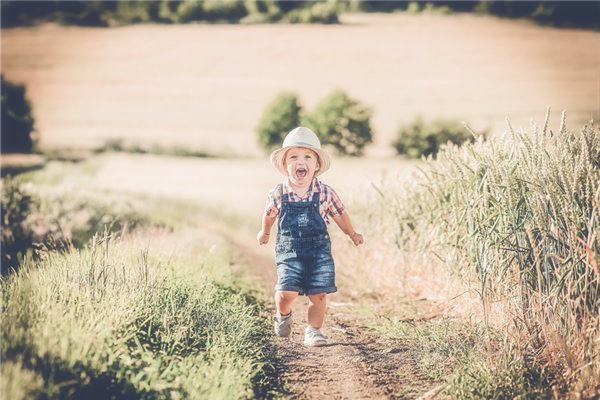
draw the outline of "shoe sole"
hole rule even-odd
[[[290,335],[291,331],[291,328],[287,333],[283,332],[278,332],[280,331],[275,330],[275,334],[280,337],[288,337]]]
[[[304,345],[308,347],[322,347],[327,345],[327,341],[319,341],[317,342],[304,342]]]

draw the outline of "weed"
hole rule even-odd
[[[22,184],[18,181],[11,178],[7,178],[2,181],[2,194],[1,198],[2,214],[2,233],[1,231],[2,256],[1,273],[6,274],[12,269],[17,268],[19,259],[31,248],[33,239],[33,232],[26,222],[28,214],[35,205],[35,200],[27,191],[22,189]]]

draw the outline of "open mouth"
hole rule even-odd
[[[308,171],[304,168],[301,167],[296,170],[296,176],[299,178],[303,178],[307,176]]]

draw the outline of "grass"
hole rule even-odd
[[[120,233],[155,227],[172,231],[190,223],[189,217],[205,211],[198,205],[189,201],[170,197],[141,194],[134,196],[128,193],[109,189],[102,189],[94,182],[103,161],[93,158],[80,163],[50,162],[42,170],[20,175],[12,179],[22,192],[33,197],[32,209],[27,219],[28,228],[35,231],[36,241],[41,243],[49,241],[56,243],[63,241],[81,248],[97,233],[108,227],[111,232]]]
[[[2,281],[3,324],[2,329],[2,389],[11,399],[28,398],[248,398],[263,395],[269,390],[266,371],[270,366],[267,359],[268,344],[260,305],[248,290],[243,290],[227,272],[227,253],[207,250],[185,257],[152,253],[133,240],[114,240],[109,236],[96,237],[82,250],[70,250],[61,254],[53,252],[37,263],[29,262]]]
[[[135,398],[154,399],[200,398],[231,399],[277,397],[282,388],[274,369],[266,322],[264,299],[255,285],[231,272],[232,252],[223,240],[194,226],[194,216],[202,213],[202,209],[189,202],[96,190],[87,183],[98,171],[93,162],[81,164],[50,163],[45,169],[20,177],[21,188],[36,197],[35,210],[28,218],[55,224],[65,236],[66,245],[60,251],[41,249],[35,259],[27,256],[18,270],[2,278],[2,310],[0,391],[10,399],[81,398]]]
[[[0,173],[2,177],[9,176],[13,176],[25,172],[42,168],[45,164],[45,160],[43,156],[36,154],[3,154],[0,158]]]
[[[392,317],[377,320],[376,332],[383,337],[394,353],[402,353],[404,360],[409,360],[414,370],[413,375],[401,376],[406,380],[403,390],[415,395],[422,392],[424,382],[439,388],[442,398],[480,399],[531,398],[546,398],[565,394],[556,376],[556,372],[532,357],[524,357],[507,336],[490,327],[480,323],[470,322],[454,318],[441,318],[424,321],[403,319]]]
[[[480,322],[504,336],[508,347],[502,348],[501,357],[490,357],[486,352],[481,362],[472,364],[453,380],[448,392],[462,398],[465,393],[480,393],[480,398],[503,398],[507,397],[568,395],[585,397],[597,392],[600,379],[598,343],[590,339],[598,336],[600,295],[598,212],[600,208],[600,130],[591,123],[577,132],[567,130],[564,115],[558,132],[548,130],[548,115],[542,128],[533,125],[531,132],[513,132],[511,137],[449,148],[439,154],[437,160],[429,162],[421,181],[408,190],[397,191],[393,211],[396,229],[395,236],[399,251],[406,258],[424,260],[423,253],[438,260],[430,264],[438,267],[431,279],[433,286],[447,277],[468,292],[476,294],[480,305],[464,311],[468,314],[479,308],[482,312]]]
[[[148,154],[181,157],[197,157],[199,158],[214,157],[216,156],[205,152],[191,149],[184,146],[163,146],[156,144],[150,146],[136,143],[127,143],[122,139],[111,139],[106,141],[104,145],[94,149],[94,153],[121,152],[135,154]]]

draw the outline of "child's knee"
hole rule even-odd
[[[321,303],[325,301],[326,299],[326,295],[325,293],[322,293],[318,294],[308,295],[310,301],[314,303]]]
[[[299,295],[295,292],[285,291],[276,291],[275,296],[275,300],[277,301],[278,300],[284,302],[289,302],[293,300]]]

